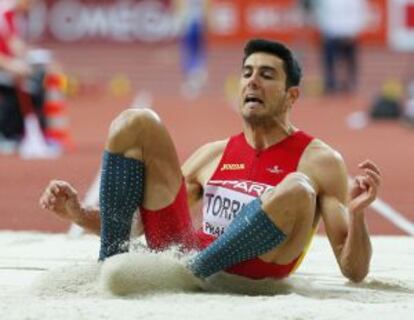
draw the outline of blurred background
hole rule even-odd
[[[357,174],[357,164],[367,158],[375,160],[383,170],[384,181],[379,200],[367,214],[369,227],[373,234],[414,235],[413,165],[414,159],[414,0],[112,0],[0,0],[0,230],[34,230],[52,232],[67,232],[70,224],[38,208],[38,199],[50,179],[66,179],[79,190],[80,198],[91,204],[96,203],[96,181],[103,147],[110,120],[127,107],[150,107],[159,113],[172,135],[182,162],[204,142],[225,138],[242,130],[237,111],[237,95],[243,45],[248,38],[262,37],[286,42],[294,51],[303,67],[302,97],[293,109],[293,122],[303,130],[327,142],[341,152],[346,161],[351,175]]]

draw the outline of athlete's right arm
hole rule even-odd
[[[208,143],[199,148],[182,166],[182,171],[185,179],[187,190],[189,207],[192,207],[202,198],[204,185],[210,178],[218,164],[221,158],[221,156],[227,143],[227,139],[214,142]]]
[[[39,201],[40,207],[54,212],[57,216],[75,223],[93,233],[99,235],[100,233],[100,212],[98,207],[84,207],[79,200],[77,190],[66,181],[58,180],[52,180],[45,189]],[[200,148],[183,164],[182,169],[186,184],[189,203],[190,207],[197,203],[202,198],[203,192],[203,185],[209,179],[218,163],[227,142],[226,140],[206,144]]]
[[[58,216],[64,219],[75,223],[93,233],[99,235],[100,231],[100,223],[99,208],[87,207],[82,206],[79,200],[77,190],[67,182],[60,180],[52,180],[45,189],[39,201],[41,208],[49,210],[53,212]]]

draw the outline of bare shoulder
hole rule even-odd
[[[324,142],[319,139],[314,139],[308,146],[305,150],[302,157],[301,162],[308,162],[313,165],[334,166],[343,163],[343,159],[340,153]]]
[[[341,193],[345,192],[347,181],[347,170],[342,155],[337,151],[321,140],[317,139],[314,139],[305,150],[299,163],[298,170],[306,174],[315,182],[319,189],[320,193],[335,193],[339,191]]]
[[[212,142],[207,143],[200,147],[196,152],[197,153],[207,156],[211,156],[215,157],[223,152],[228,142],[228,139],[223,139],[225,140],[220,140]]]
[[[202,146],[193,153],[185,162],[182,167],[182,169],[184,176],[189,177],[187,176],[195,174],[207,165],[213,162],[218,159],[220,159],[227,144],[228,139],[224,139],[226,140],[221,140],[207,143]]]
[[[229,139],[224,139],[226,140],[221,140],[207,143],[202,146],[195,151],[189,158],[186,162],[199,162],[208,161],[213,159],[222,154],[227,144],[228,140]]]

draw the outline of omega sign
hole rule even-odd
[[[29,28],[30,36],[35,39],[43,39],[47,37],[64,42],[70,42],[90,40],[125,42],[141,41],[146,42],[155,42],[168,40],[177,36],[177,28],[170,10],[165,1],[149,0],[135,1],[131,0],[113,1],[57,0],[59,1],[40,1],[30,17]]]

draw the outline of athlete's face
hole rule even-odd
[[[240,85],[240,111],[243,118],[249,123],[256,125],[272,122],[272,118],[278,117],[287,112],[293,102],[296,100],[298,92],[296,86],[286,90],[286,75],[283,65],[283,60],[273,55],[265,53],[253,53],[245,61],[242,70]]]

